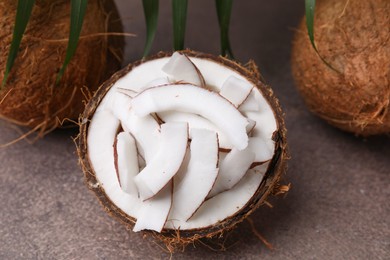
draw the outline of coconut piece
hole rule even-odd
[[[138,150],[148,164],[150,162],[158,151],[159,145],[160,126],[154,118],[150,115],[142,117],[137,117],[131,109],[131,98],[121,93],[114,92],[106,102],[104,108],[110,110],[121,122],[122,128],[126,131],[131,133],[134,137],[137,143]]]
[[[222,96],[229,100],[234,106],[238,107],[247,99],[251,92],[254,86],[249,82],[245,80],[236,77],[232,75],[232,76],[228,77],[227,79],[222,86],[222,87],[219,93]]]
[[[166,222],[172,203],[172,182],[169,182],[157,195],[145,202],[143,204],[138,215],[136,223],[133,229],[134,233],[143,230],[153,230],[159,232],[162,230]]]
[[[137,142],[137,146],[141,153],[144,159],[147,164],[152,161],[157,152],[159,148],[160,142],[160,126],[155,119],[151,116],[139,117],[135,116],[131,110],[125,120],[121,121],[122,125],[133,135]]]
[[[246,148],[248,144],[248,136],[246,132],[246,127],[249,123],[247,119],[227,100],[216,93],[190,84],[173,84],[149,89],[142,92],[132,100],[132,108],[137,116],[145,116],[151,113],[167,111],[172,110],[198,114],[212,122],[227,136],[229,140],[237,149],[242,150]]]
[[[243,112],[243,113],[248,119],[256,121],[256,123],[251,133],[253,137],[260,137],[273,143],[272,138],[273,132],[274,134],[274,130],[277,126],[277,123],[273,114],[272,111],[255,112],[251,112],[247,111],[249,112]]]
[[[142,203],[137,196],[132,195],[125,192],[121,188],[117,177],[117,173],[115,167],[114,151],[113,146],[117,135],[118,127],[121,125],[119,121],[110,111],[102,110],[95,113],[88,128],[88,159],[93,166],[93,172],[96,177],[96,180],[91,180],[87,182],[90,187],[104,189],[105,194],[108,196],[110,201],[126,212],[131,212],[132,216],[137,216]]]
[[[161,126],[161,143],[160,148],[156,155],[150,163],[148,161],[146,166],[134,179],[138,189],[141,200],[146,200],[152,197],[160,191],[178,171],[183,161],[186,152],[188,137],[188,127],[187,123],[166,123]]]
[[[227,216],[235,215],[236,212],[245,207],[245,203],[242,202],[251,198],[255,193],[259,183],[261,182],[268,167],[268,164],[265,164],[249,170],[241,180],[231,189],[227,192],[223,192],[205,201],[187,222],[169,219],[169,216],[164,228],[167,228],[177,230],[180,225],[180,232],[186,232],[182,229],[193,229],[198,230],[199,226],[209,227]]]
[[[270,160],[272,157],[274,153],[274,144],[272,140],[268,141],[267,142],[264,138],[258,137],[250,137],[249,140],[248,146],[248,150],[252,151],[255,155],[254,162],[257,163],[263,163]]]
[[[224,149],[231,149],[233,146],[229,141],[227,136],[214,124],[208,120],[196,114],[174,111],[167,111],[158,113],[158,117],[162,119],[165,122],[187,122],[189,127],[190,137],[192,139],[192,129],[205,129],[216,132],[218,135],[219,142],[219,146]]]
[[[257,101],[255,96],[255,92],[252,90],[251,92],[244,101],[238,108],[239,110],[243,112],[252,111],[259,111],[261,106],[260,105],[258,101]]]
[[[205,82],[203,77],[199,70],[189,58],[184,54],[178,53],[180,52],[175,52],[171,57],[167,63],[162,67],[162,70],[169,75],[171,75],[176,82],[182,81],[196,85],[201,87],[205,87]]]
[[[168,219],[187,221],[201,205],[212,188],[218,174],[218,170],[217,166],[218,162],[218,138],[216,133],[208,130],[200,129],[192,129],[192,139],[190,147],[190,160],[187,169],[174,177],[173,205]]]
[[[159,86],[166,85],[172,83],[166,77],[162,77],[153,80],[147,83],[142,87],[140,88],[140,92],[149,88]]]
[[[137,150],[136,143],[132,135],[126,132],[122,132],[117,135],[116,140],[114,144],[115,166],[117,173],[120,185],[122,190],[130,194],[138,196],[138,192],[133,178],[139,173],[138,154]]]
[[[254,161],[256,156],[254,152],[249,149],[249,147],[241,151],[235,148],[230,152],[229,152],[221,163],[218,176],[215,182],[214,186],[207,197],[210,198],[222,192],[230,189],[240,181],[250,167]]]

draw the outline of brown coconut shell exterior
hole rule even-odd
[[[48,131],[58,126],[65,119],[77,120],[85,105],[82,101],[90,97],[100,84],[120,68],[124,43],[123,36],[108,37],[107,32],[122,32],[122,27],[116,7],[112,0],[95,0],[89,1],[77,50],[66,70],[60,83],[55,85],[57,75],[63,63],[67,47],[70,25],[70,1],[66,0],[53,1],[37,0],[20,47],[19,52],[8,78],[7,83],[0,93],[0,117],[8,120],[19,125],[31,127],[43,132]],[[0,66],[0,81],[3,81],[7,58],[11,42],[17,2],[13,0],[2,0],[0,4]]]
[[[289,157],[288,155],[286,137],[286,130],[282,112],[278,100],[274,97],[273,92],[270,87],[262,83],[259,79],[260,74],[253,62],[250,62],[247,67],[223,57],[186,50],[181,52],[191,57],[212,60],[231,68],[239,73],[256,85],[258,89],[262,92],[273,109],[277,123],[277,131],[275,131],[273,137],[276,145],[275,150],[275,154],[271,161],[264,178],[253,197],[247,203],[242,209],[220,222],[208,227],[198,229],[184,230],[172,230],[164,229],[161,233],[145,230],[143,234],[149,234],[162,241],[171,252],[179,248],[184,249],[186,245],[193,243],[199,239],[204,238],[209,238],[220,237],[240,223],[257,208],[264,203],[268,196],[272,193],[277,193],[281,191],[279,182],[286,169],[286,162]],[[85,175],[85,181],[89,189],[93,191],[107,212],[125,225],[128,229],[132,229],[136,221],[133,217],[129,216],[114,204],[110,200],[96,178],[95,173],[88,157],[87,136],[89,123],[97,107],[105,95],[115,82],[136,67],[147,61],[164,57],[171,56],[172,53],[161,52],[156,55],[129,65],[115,74],[99,88],[95,95],[88,104],[80,120],[80,133],[78,141],[78,148],[79,162]]]
[[[316,45],[320,54],[335,70],[330,69],[318,56],[311,45],[308,36],[304,17],[301,22],[296,33],[292,49],[292,72],[298,88],[310,110],[324,119],[331,124],[343,130],[366,136],[370,135],[390,133],[390,0],[323,0],[317,2],[315,13],[315,24],[314,28]]]

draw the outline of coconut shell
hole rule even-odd
[[[390,127],[390,0],[352,0],[348,1],[328,0],[323,0],[317,2],[314,28],[316,45],[321,56],[330,64],[333,69],[329,68],[318,56],[311,45],[306,30],[305,18],[303,18],[296,33],[293,43],[291,65],[296,84],[310,110],[324,119],[331,124],[343,130],[366,136],[371,135],[389,133]]]
[[[250,70],[240,64],[220,56],[218,57],[188,50],[182,52],[191,57],[196,57],[211,60],[227,66],[236,71],[245,77],[256,86],[264,96],[271,106],[274,112],[277,124],[277,131],[274,132],[273,139],[275,142],[275,153],[265,174],[264,178],[253,197],[247,203],[244,207],[233,215],[214,225],[204,228],[188,230],[172,230],[164,229],[161,233],[147,230],[143,232],[161,240],[171,252],[178,248],[183,248],[187,245],[203,238],[221,237],[228,231],[234,228],[237,224],[241,222],[257,208],[264,203],[267,198],[271,193],[279,191],[279,182],[286,169],[286,161],[288,157],[286,137],[286,130],[282,111],[278,101],[274,96],[270,87],[262,83],[259,79],[259,73],[256,66],[251,62],[248,67]],[[128,229],[132,229],[136,220],[125,213],[113,203],[109,199],[104,190],[99,184],[88,156],[87,137],[89,123],[96,109],[103,98],[116,81],[128,73],[134,68],[146,61],[173,55],[170,53],[160,52],[156,55],[129,65],[120,71],[116,73],[107,81],[102,85],[88,104],[80,120],[80,133],[78,143],[78,148],[79,162],[85,175],[85,181],[89,189],[93,191],[107,212],[125,225]]]
[[[43,132],[55,128],[65,119],[77,120],[84,108],[83,99],[88,99],[101,83],[120,67],[124,42],[122,37],[107,37],[107,31],[122,32],[122,28],[117,10],[112,0],[95,0],[89,1],[77,50],[69,64],[59,84],[55,85],[56,78],[64,60],[67,47],[70,25],[70,1],[66,0],[53,1],[37,0],[20,47],[18,56],[9,75],[6,86],[0,91],[0,116],[17,124],[34,128]],[[2,81],[11,42],[17,2],[12,0],[0,1],[0,81]]]

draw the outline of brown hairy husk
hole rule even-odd
[[[43,134],[57,127],[66,119],[77,120],[84,107],[83,100],[88,98],[94,90],[116,70],[120,68],[124,42],[122,36],[107,37],[109,31],[122,32],[122,27],[117,10],[112,0],[95,0],[89,1],[77,50],[69,64],[60,83],[56,86],[55,81],[64,60],[68,41],[70,22],[70,1],[64,0],[51,1],[43,0],[37,0],[20,47],[19,52],[8,78],[7,83],[0,93],[0,117],[16,124],[33,128]],[[12,37],[17,1],[9,0],[0,1],[0,54],[0,82],[3,78],[8,54]]]
[[[319,57],[310,44],[306,29],[305,18],[301,21],[293,43],[291,65],[296,84],[310,110],[331,124],[343,130],[364,136],[389,133],[390,127],[390,0],[324,0],[318,2],[316,7],[314,31],[316,44],[320,54],[335,70],[330,69]]]
[[[198,240],[204,238],[208,239],[221,237],[250,215],[254,210],[264,203],[268,196],[275,193],[275,189],[279,191],[279,182],[286,169],[286,163],[288,156],[286,137],[286,130],[283,117],[283,113],[281,109],[278,101],[274,96],[271,88],[263,83],[259,80],[260,75],[255,66],[254,68],[252,62],[247,68],[237,63],[220,56],[218,57],[188,50],[182,52],[191,57],[197,57],[218,62],[235,70],[255,84],[265,97],[273,109],[278,126],[273,137],[276,143],[275,154],[272,159],[264,178],[253,197],[247,203],[244,207],[233,215],[220,222],[208,227],[198,229],[186,230],[171,230],[165,229],[160,233],[152,231],[143,231],[144,235],[149,235],[163,242],[168,250],[173,253],[176,250],[183,249],[189,244],[195,243]],[[107,212],[125,225],[128,229],[132,229],[136,220],[125,213],[111,202],[104,190],[99,184],[88,156],[87,138],[89,122],[102,99],[115,82],[143,62],[172,55],[172,53],[161,52],[156,55],[129,65],[115,74],[99,88],[95,95],[87,105],[83,115],[79,120],[80,126],[80,134],[77,141],[78,147],[79,162],[84,173],[87,186],[93,191]]]

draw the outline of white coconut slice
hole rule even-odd
[[[257,137],[261,137],[265,139],[265,140],[269,140],[272,141],[272,136],[274,132],[274,129],[277,127],[275,119],[273,114],[272,111],[264,111],[260,113],[258,112],[248,112],[243,112],[243,114],[249,119],[256,121],[256,125],[252,131],[252,136]]]
[[[242,150],[246,148],[248,144],[248,137],[246,128],[249,123],[247,119],[227,100],[216,93],[190,84],[175,84],[147,89],[132,99],[132,108],[137,116],[146,116],[151,113],[167,111],[179,111],[196,114],[200,115],[212,122],[227,136],[229,140],[238,150]]]
[[[159,144],[160,127],[156,120],[150,115],[143,117],[137,117],[131,109],[131,98],[123,94],[118,92],[114,92],[106,103],[106,109],[110,110],[114,115],[116,117],[120,120],[122,127],[125,131],[130,132],[136,140],[138,149],[140,153],[146,161],[147,164],[152,159],[158,150]]]
[[[160,126],[154,118],[150,115],[142,117],[135,116],[133,112],[129,111],[127,115],[121,122],[122,126],[124,130],[129,132],[133,135],[137,142],[137,146],[140,154],[147,163],[153,159],[159,148],[160,140]]]
[[[142,203],[138,197],[124,192],[120,186],[115,168],[114,150],[113,147],[120,122],[110,111],[102,110],[95,113],[88,128],[88,141],[89,159],[92,165],[98,181],[97,183],[89,183],[95,187],[101,187],[109,197],[110,201],[126,212],[131,212],[133,216],[137,216]]]
[[[228,77],[227,79],[222,86],[220,91],[220,95],[224,97],[230,101],[234,106],[239,107],[248,97],[254,87],[249,81],[238,78],[232,75],[233,76]]]
[[[217,166],[218,162],[218,138],[216,133],[208,130],[200,129],[192,129],[192,139],[190,147],[190,160],[186,170],[175,176],[174,181],[173,205],[168,219],[173,220],[187,221],[201,205],[212,188],[218,174],[218,170]]]
[[[161,68],[164,72],[173,77],[174,81],[178,82],[183,81],[195,85],[203,87],[205,86],[205,82],[202,75],[198,69],[190,59],[185,55],[175,51],[171,57],[168,62]]]
[[[253,151],[251,152],[255,153],[255,157],[254,162],[257,163],[263,163],[270,160],[273,156],[274,152],[274,145],[272,141],[265,140],[264,138],[258,137],[253,137],[249,138],[248,150]]]
[[[255,153],[251,151],[248,146],[248,148],[241,151],[237,149],[232,149],[232,151],[228,153],[220,165],[219,173],[214,185],[208,196],[210,198],[222,192],[230,189],[240,181],[253,163],[255,159]]]
[[[150,163],[148,161],[146,166],[134,179],[138,189],[141,200],[146,200],[152,197],[160,191],[171,179],[178,171],[183,161],[186,152],[188,137],[188,125],[185,123],[166,123],[161,126],[161,143],[160,148],[156,155]]]
[[[168,219],[164,227],[177,230],[180,225],[180,230],[191,229],[196,229],[200,226],[206,227],[229,216],[234,215],[237,211],[245,206],[244,201],[249,199],[256,191],[259,184],[262,180],[269,164],[264,164],[253,169],[248,170],[244,177],[231,189],[229,191],[223,192],[205,201],[195,213],[187,222]]]
[[[205,129],[216,132],[218,135],[219,142],[219,146],[224,149],[231,149],[233,146],[229,141],[228,137],[214,124],[208,120],[198,115],[184,112],[172,111],[167,111],[158,113],[158,117],[162,119],[165,122],[187,122],[189,126],[190,138],[192,138],[192,129]],[[252,123],[250,122],[248,126]]]
[[[162,232],[161,231],[165,224],[172,204],[172,184],[171,182],[163,188],[156,196],[149,200],[143,203],[142,207],[138,215],[136,223],[133,229],[134,233],[143,230],[153,230],[158,232]]]
[[[253,89],[251,92],[240,106],[238,107],[240,111],[245,112],[250,111],[254,111],[256,112],[260,110],[261,106],[261,105],[257,99],[256,100],[255,92]]]
[[[137,188],[134,181],[134,177],[139,173],[138,154],[135,140],[129,133],[125,132],[120,132],[117,136],[116,140],[114,144],[115,166],[117,173],[120,185],[123,191],[130,194],[138,196]]]
[[[143,86],[140,88],[140,92],[141,92],[149,88],[159,86],[166,85],[171,83],[168,79],[167,77],[162,77],[153,80],[147,83]]]

